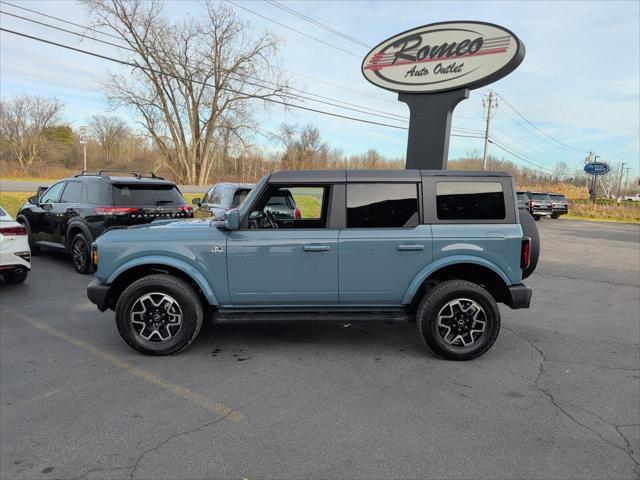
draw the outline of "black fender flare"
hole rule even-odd
[[[535,220],[529,212],[525,210],[519,210],[519,216],[520,224],[522,228],[524,236],[531,238],[531,255],[529,267],[523,269],[522,278],[524,279],[530,276],[536,270],[540,252],[540,238],[538,228]]]
[[[93,241],[93,237],[87,225],[80,221],[76,220],[71,222],[67,227],[65,234],[65,245],[70,249],[70,244],[73,239],[70,233],[76,229],[80,229],[89,243],[90,245]]]

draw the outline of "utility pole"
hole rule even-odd
[[[624,185],[624,192],[627,193],[628,189],[628,178],[630,167],[626,167],[625,169],[626,171],[626,175]]]
[[[489,141],[490,123],[492,116],[492,109],[494,101],[495,93],[491,89],[487,101],[483,100],[483,105],[487,107],[487,115],[485,135],[484,145],[483,164],[483,171],[486,170],[487,162],[488,145]],[[497,108],[497,101],[496,106]]]
[[[627,163],[623,162],[622,162],[620,174],[619,184],[618,189],[617,196],[619,200],[620,197],[622,182],[623,173],[624,165]]]
[[[83,171],[87,171],[87,151],[88,131],[88,127],[86,126],[82,126],[80,127],[80,131],[79,140],[82,145],[83,143]]]

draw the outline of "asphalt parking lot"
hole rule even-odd
[[[640,478],[640,226],[563,220],[541,220],[542,252],[540,267],[527,283],[535,289],[532,309],[514,311],[503,307],[503,329],[493,349],[478,360],[462,363],[440,360],[424,349],[413,325],[207,325],[191,348],[177,356],[159,358],[145,357],[129,349],[117,334],[112,312],[99,313],[86,299],[85,288],[92,277],[75,274],[67,258],[53,254],[34,258],[32,273],[24,286],[0,285],[0,478],[26,478],[238,478]]]

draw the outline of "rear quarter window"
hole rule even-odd
[[[502,184],[497,182],[452,182],[437,182],[436,190],[437,216],[439,220],[504,220],[506,215],[504,193]]]

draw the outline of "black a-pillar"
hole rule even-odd
[[[469,90],[464,88],[456,90],[436,93],[399,93],[398,99],[409,106],[410,114],[410,119],[406,160],[406,169],[446,170],[447,166],[451,122],[453,110],[459,102],[469,97]]]

